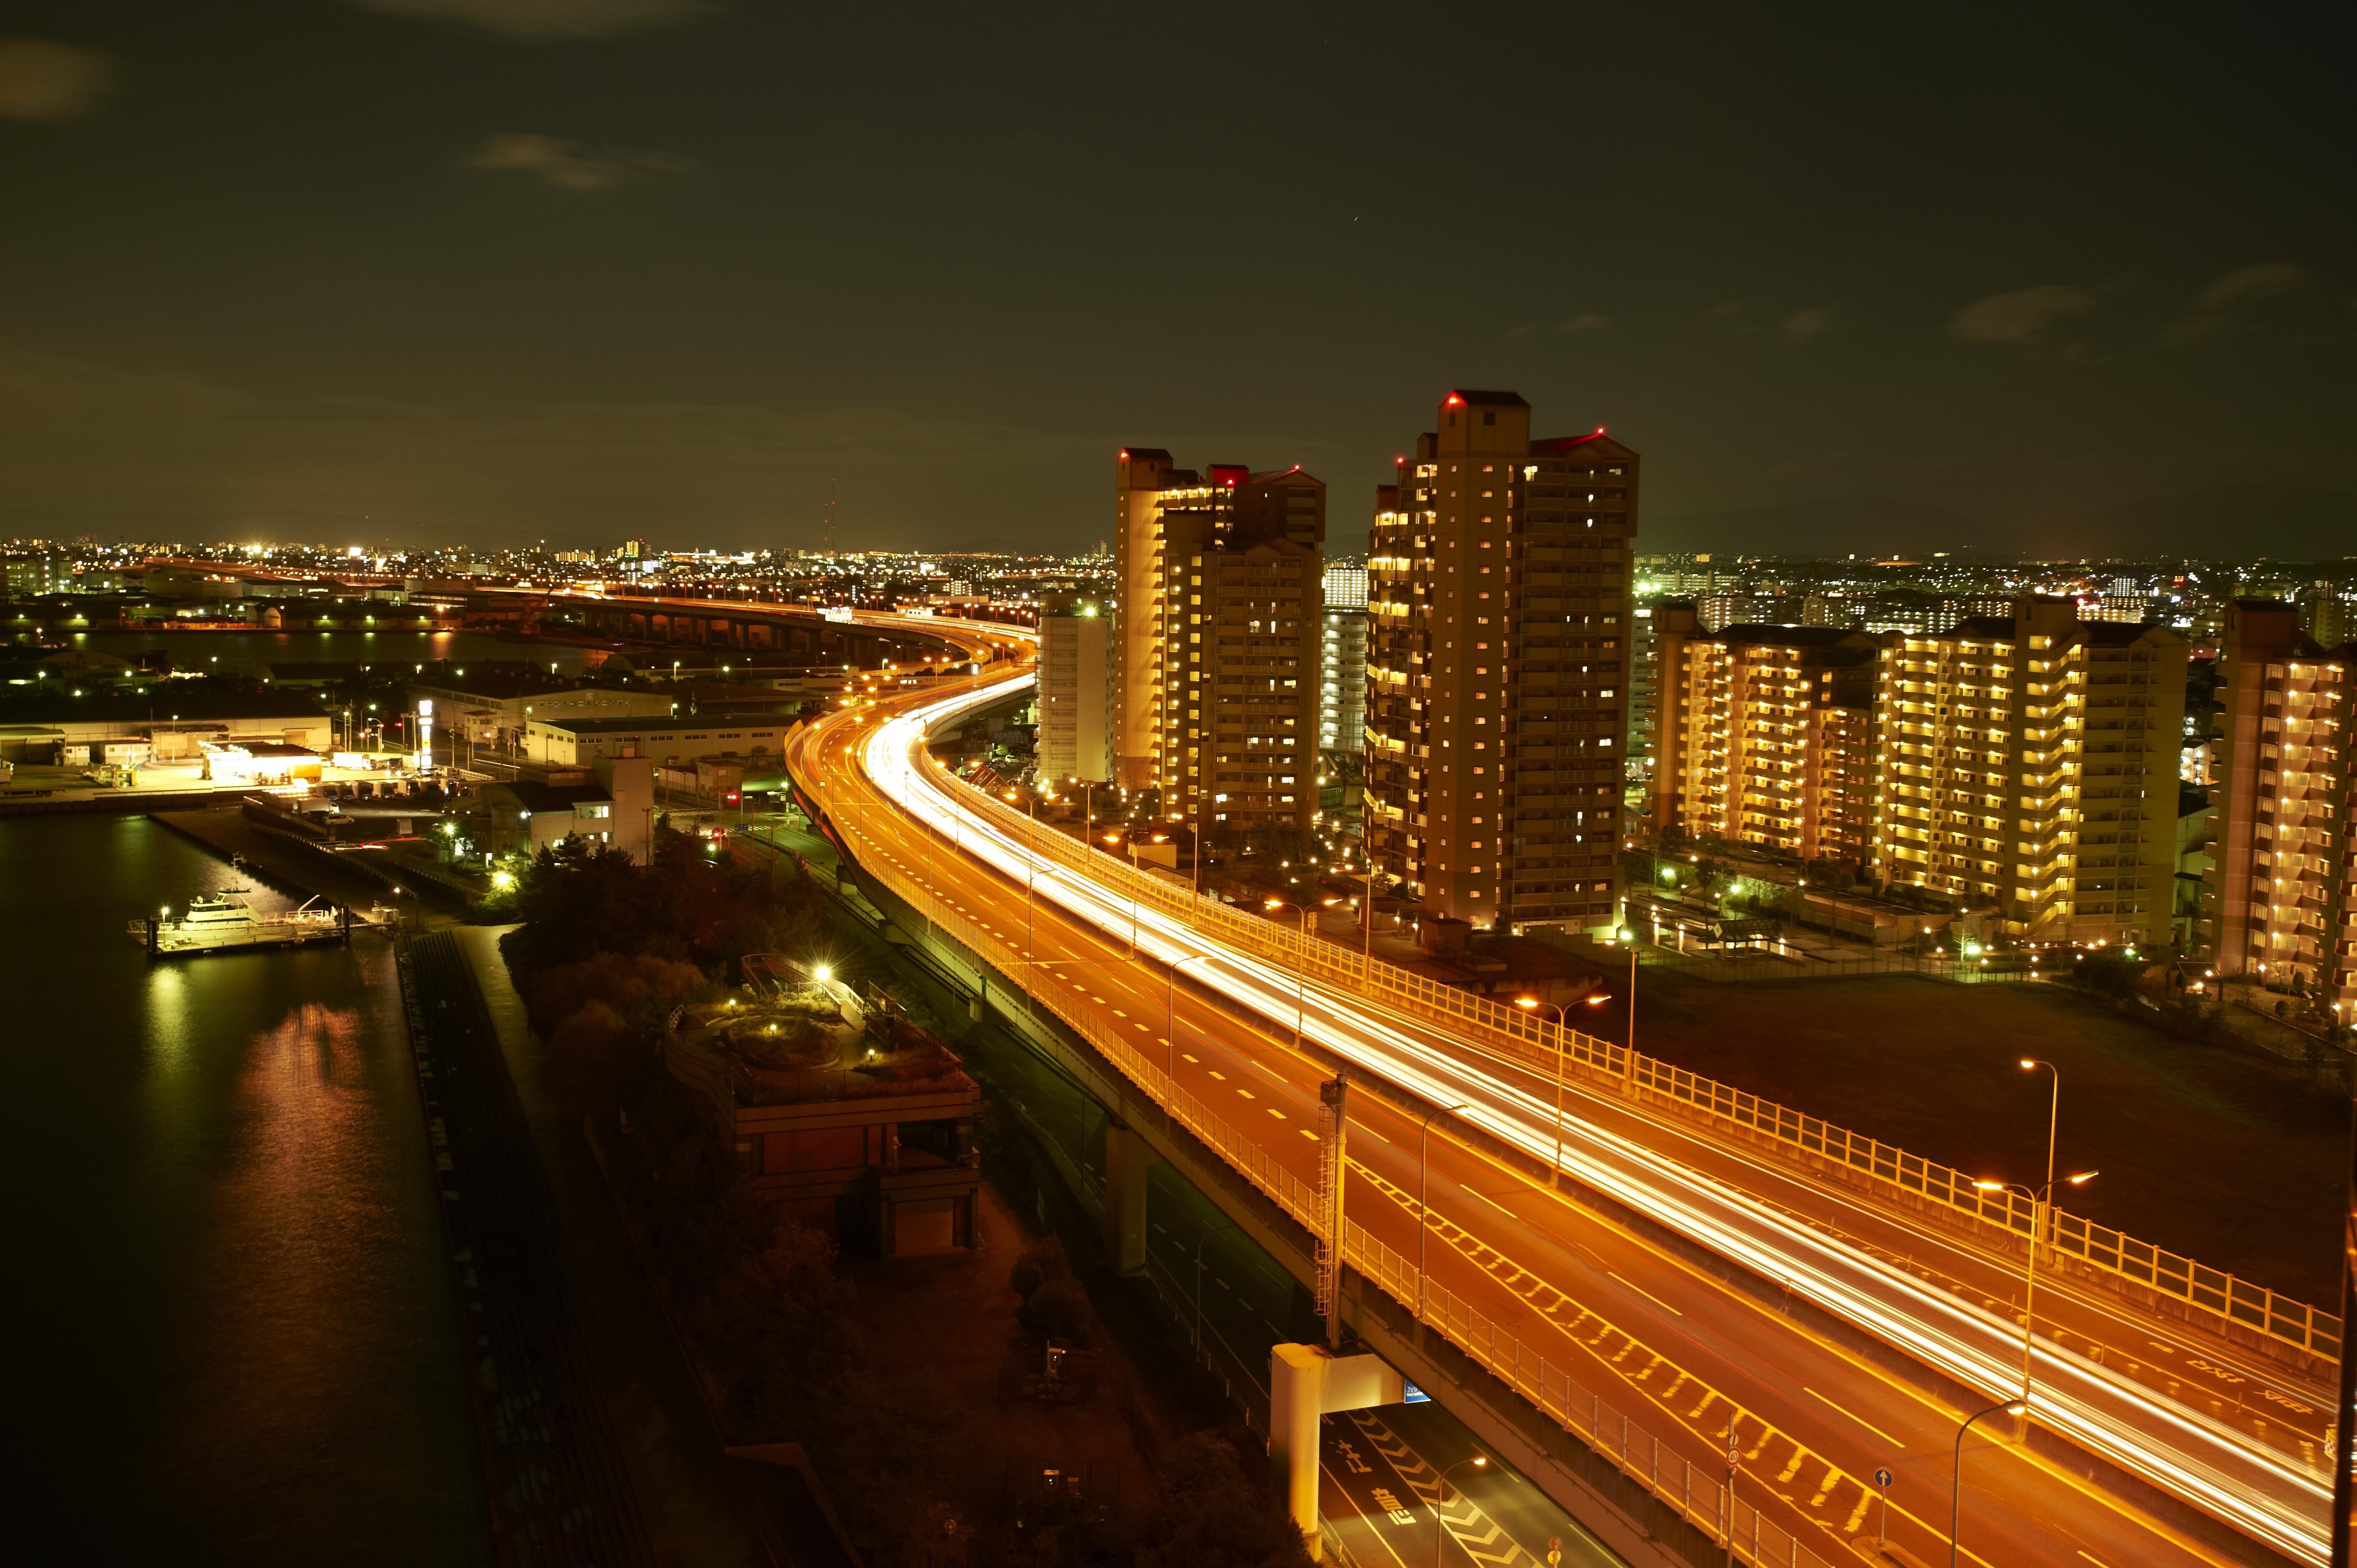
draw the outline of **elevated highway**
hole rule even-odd
[[[1889,1470],[1891,1561],[1946,1561],[1951,1447],[1964,1414],[2020,1392],[2019,1250],[1737,1137],[1603,1071],[1565,1072],[1562,1155],[1556,1155],[1556,1073],[1544,1049],[1405,988],[1385,989],[1351,956],[1162,886],[950,779],[930,760],[927,731],[1011,693],[1023,670],[987,668],[958,689],[865,697],[794,735],[788,768],[837,843],[934,929],[1037,998],[1151,1103],[1297,1222],[1311,1215],[1319,1083],[1343,1065],[1369,1092],[1355,1096],[1344,1256],[1355,1277],[1344,1316],[1370,1338],[1470,1372],[1455,1394],[1523,1400],[1707,1537],[1731,1534],[1742,1560],[1783,1564],[1877,1555],[1878,1470]],[[2327,1487],[2320,1461],[2325,1406],[2317,1373],[2081,1280],[2041,1278],[2032,1433],[1984,1421],[1965,1444],[1960,1562],[2102,1565],[2322,1561]],[[1557,1498],[1575,1510],[1596,1500],[1567,1468]]]

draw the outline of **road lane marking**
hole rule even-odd
[[[1520,1217],[1492,1198],[1469,1187],[1463,1189],[1470,1196],[1479,1199],[1518,1221]]]
[[[1675,1316],[1684,1316],[1680,1310],[1635,1284],[1615,1272],[1608,1269],[1609,1275],[1631,1290]]]
[[[1804,1387],[1803,1391],[1896,1447],[1904,1447],[1903,1442],[1870,1423],[1824,1394],[1811,1388]]]

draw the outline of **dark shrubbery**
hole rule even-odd
[[[1215,1434],[1198,1433],[1173,1445],[1161,1469],[1159,1495],[1134,1558],[1136,1568],[1293,1568],[1308,1561],[1301,1537],[1268,1487],[1255,1481],[1237,1446]]]
[[[611,1183],[662,1285],[670,1311],[731,1444],[791,1438],[805,1444],[859,1552],[873,1568],[1306,1568],[1307,1555],[1289,1520],[1232,1442],[1201,1434],[1176,1444],[1152,1482],[1152,1508],[1112,1513],[1084,1502],[976,1526],[939,1498],[964,1412],[878,1372],[866,1350],[854,1287],[836,1273],[834,1243],[758,1201],[718,1151],[690,1095],[662,1065],[664,1019],[680,1003],[710,998],[736,960],[751,951],[809,952],[821,918],[815,890],[803,879],[737,865],[703,841],[659,828],[651,866],[574,841],[542,854],[521,878],[504,954],[546,1047],[550,1074],[596,1126]],[[1026,1333],[1086,1352],[1100,1338],[1093,1309],[1052,1237],[1026,1250],[1010,1271]]]
[[[778,878],[768,865],[739,865],[728,854],[714,852],[715,842],[677,832],[658,823],[651,865],[640,866],[619,850],[571,839],[541,852],[520,879],[513,909],[523,926],[506,940],[511,967],[531,973],[605,952],[692,961],[707,966],[759,951],[795,951],[806,945],[820,921],[814,892],[797,873]]]

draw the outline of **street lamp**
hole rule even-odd
[[[1563,1149],[1566,1057],[1566,1038],[1567,1032],[1567,1019],[1564,1009],[1558,1004],[1543,1002],[1534,996],[1516,997],[1516,1006],[1541,1013],[1554,1011],[1557,1024],[1555,1121],[1555,1144],[1554,1163],[1550,1174],[1550,1185],[1558,1187]],[[1590,997],[1591,1004],[1600,999]]]
[[[1297,1052],[1301,1048],[1306,1012],[1306,972],[1308,944],[1312,939],[1310,925],[1315,910],[1286,900],[1271,897],[1264,900],[1265,909],[1271,913],[1282,908],[1295,909],[1302,917],[1303,948],[1296,957],[1297,988],[1297,1023],[1295,1047]]]
[[[2032,1072],[2043,1067],[2052,1077],[2050,1108],[2049,1141],[2046,1171],[2046,1187],[2050,1191],[2055,1180],[2055,1160],[2056,1144],[2059,1128],[2059,1101],[2060,1080],[2059,1069],[2050,1063],[2035,1058],[2018,1058],[2019,1069],[2027,1072]],[[2037,1240],[2033,1236],[2033,1251]]]
[[[2032,1203],[2032,1223],[2025,1271],[2023,1392],[2020,1402],[2026,1410],[2030,1399],[2034,1316],[2035,1263],[2040,1236],[2043,1233],[2044,1217],[2050,1205],[2052,1180],[2035,1191],[2024,1186],[1990,1180],[1975,1180],[1972,1185],[1980,1191],[2018,1193]],[[2080,1187],[2100,1173],[2091,1170],[2067,1177],[2068,1184]]]
[[[1635,1009],[1637,998],[1637,971],[1638,956],[1634,930],[1624,925],[1617,930],[1618,940],[1628,948],[1630,961],[1629,998],[1627,1012],[1627,1032],[1628,1073],[1633,1082],[1635,1050]]]
[[[1966,1432],[1985,1416],[2001,1412],[2018,1415],[2026,1412],[2026,1402],[2008,1400],[1976,1412],[1966,1419],[1957,1432],[1952,1466],[1952,1505],[1950,1568],[1954,1568],[1958,1561],[1958,1538],[1960,1517],[1961,1477],[1961,1447]]]
[[[1167,975],[1166,1073],[1172,1078],[1175,1090],[1175,983],[1179,968],[1188,962],[1208,961],[1215,955],[1206,953],[1189,955],[1173,961],[1168,966]]]
[[[1419,1167],[1420,1171],[1418,1219],[1419,1226],[1416,1316],[1421,1319],[1426,1308],[1426,1241],[1431,1218],[1428,1197],[1428,1139],[1431,1122],[1439,1114],[1460,1112],[1467,1109],[1469,1101],[1428,1111],[1424,1116],[1420,1136]]]
[[[1469,1466],[1478,1470],[1487,1468],[1489,1461],[1486,1455],[1478,1455],[1443,1469],[1438,1483],[1434,1504],[1436,1518],[1436,1534],[1435,1568],[1440,1568],[1446,1526],[1440,1512],[1441,1504],[1446,1500],[1449,1476],[1458,1469]]]

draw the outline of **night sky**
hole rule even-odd
[[[1361,546],[1372,489],[1450,384],[1519,389],[1548,433],[1605,425],[1645,454],[1644,547],[2357,553],[2357,174],[2347,6],[954,5],[818,5],[757,0],[10,0],[0,36],[0,534],[389,542],[814,545],[832,482],[845,545],[1079,549],[1108,533],[1114,449],[1152,443],[1189,462],[1302,463],[1330,483],[1335,549]]]

